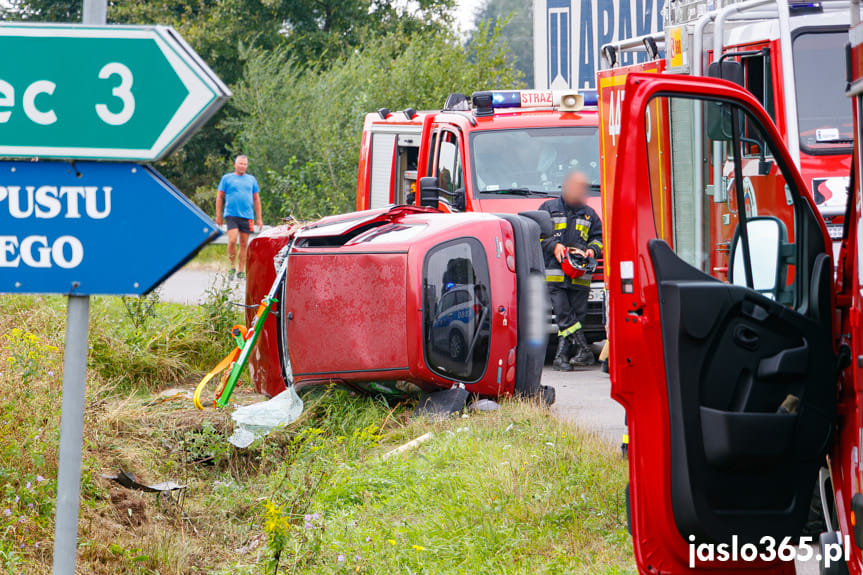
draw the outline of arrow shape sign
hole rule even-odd
[[[0,54],[15,55],[0,59],[0,157],[24,157],[150,161],[161,159],[180,144],[221,107],[230,94],[229,90],[172,28],[163,27],[93,27],[70,25],[2,24],[0,28]]]
[[[0,293],[57,293],[75,295],[108,294],[146,294],[220,233],[213,221],[150,167],[131,163],[67,162],[8,162],[0,162]]]

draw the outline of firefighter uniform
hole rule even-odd
[[[602,223],[597,213],[588,205],[569,206],[561,197],[545,201],[540,208],[550,213],[554,228],[553,235],[541,241],[545,259],[547,288],[558,327],[558,335],[562,342],[558,349],[558,357],[563,353],[571,356],[573,351],[578,351],[580,357],[586,357],[585,350],[590,352],[583,334],[581,322],[586,314],[592,274],[587,273],[575,279],[566,275],[554,255],[555,245],[562,244],[568,248],[577,248],[583,251],[592,249],[597,259],[602,256]],[[560,363],[556,356],[555,367],[564,370],[569,369]]]

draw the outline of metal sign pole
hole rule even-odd
[[[87,367],[89,310],[90,296],[69,295],[67,305],[67,321],[65,339],[63,388],[61,415],[57,495],[55,522],[54,560],[53,575],[74,575],[76,558],[83,434],[83,424]]]
[[[74,575],[76,567],[80,488],[83,440],[83,426],[87,369],[90,296],[69,295],[67,303],[67,320],[65,338],[63,390],[62,398],[57,489],[53,559],[53,575]],[[82,23],[103,26],[106,22],[107,0],[84,0]]]

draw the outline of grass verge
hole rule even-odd
[[[411,405],[390,407],[379,401],[335,388],[308,400],[301,420],[240,451],[225,442],[232,426],[227,412],[197,412],[183,396],[159,394],[168,387],[188,391],[197,377],[227,350],[228,338],[213,325],[218,296],[201,307],[187,307],[141,302],[137,309],[112,297],[94,301],[87,405],[78,572],[98,575],[112,573],[182,574],[203,573],[634,573],[623,498],[627,469],[614,450],[594,437],[565,425],[536,404],[504,401],[500,410],[436,423],[411,417]],[[0,482],[0,568],[7,573],[50,573],[62,361],[63,304],[61,298],[0,297]],[[121,470],[134,473],[143,483],[171,480],[187,485],[180,500],[125,489],[100,476]],[[434,437],[417,448],[385,460],[380,455],[430,431]],[[235,397],[240,404],[261,400],[245,385]],[[225,324],[235,321],[230,315],[217,319]]]

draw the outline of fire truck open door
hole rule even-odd
[[[632,438],[629,451],[631,522],[636,558],[641,573],[728,572],[769,574],[794,572],[794,565],[779,559],[783,538],[797,536],[805,522],[816,476],[828,447],[835,420],[836,361],[832,343],[832,269],[825,226],[769,117],[751,94],[729,82],[672,75],[630,74],[626,83],[627,105],[623,113],[611,209],[615,217],[609,275],[612,394],[627,410]],[[728,270],[715,271],[715,252],[727,249]],[[734,227],[730,247],[716,231],[725,221]]]

